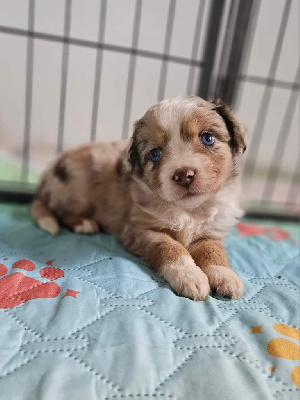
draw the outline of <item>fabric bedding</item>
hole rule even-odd
[[[204,303],[176,296],[166,282],[151,271],[142,260],[128,253],[113,236],[102,234],[87,236],[72,233],[64,229],[55,238],[35,227],[28,215],[28,207],[22,206],[0,205],[0,400],[77,399],[180,399],[184,400],[215,399],[296,399],[299,395],[300,380],[299,351],[299,227],[293,224],[279,225],[275,222],[241,221],[230,233],[225,243],[232,267],[244,281],[246,290],[242,299],[233,301],[211,295]]]

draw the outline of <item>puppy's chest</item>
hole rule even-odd
[[[195,240],[205,236],[208,226],[210,226],[209,219],[205,216],[194,216],[187,213],[176,214],[170,215],[169,214],[169,218],[164,218],[165,222],[170,233],[173,238],[181,243],[185,246],[187,246]]]

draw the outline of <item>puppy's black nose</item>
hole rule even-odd
[[[176,171],[173,178],[175,181],[177,183],[182,186],[187,187],[189,187],[192,182],[193,182],[195,174],[195,171],[189,168],[183,168],[176,170]]]

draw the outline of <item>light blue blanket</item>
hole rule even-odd
[[[296,399],[299,395],[299,310],[299,248],[297,235],[283,227],[277,227],[243,222],[231,232],[226,243],[231,265],[244,281],[246,290],[243,299],[234,301],[210,296],[205,302],[196,302],[175,295],[167,283],[147,268],[144,262],[125,251],[113,236],[101,234],[90,236],[78,235],[64,230],[57,237],[53,237],[34,226],[28,216],[27,207],[1,205],[0,210],[0,400],[39,400],[150,399],[207,400],[222,399],[239,400]]]

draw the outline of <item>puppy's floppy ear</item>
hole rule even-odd
[[[224,103],[221,99],[218,98],[211,103],[214,105],[213,111],[214,110],[223,118],[231,138],[231,146],[235,154],[240,154],[246,152],[246,141],[247,131],[244,125],[240,122],[238,120],[235,116],[230,107]]]
[[[131,171],[132,173],[136,172],[137,174],[141,176],[143,174],[143,170],[140,159],[138,147],[138,142],[137,137],[139,129],[143,126],[143,121],[139,120],[135,122],[133,135],[131,139],[131,144],[128,151],[128,161],[131,167]]]

